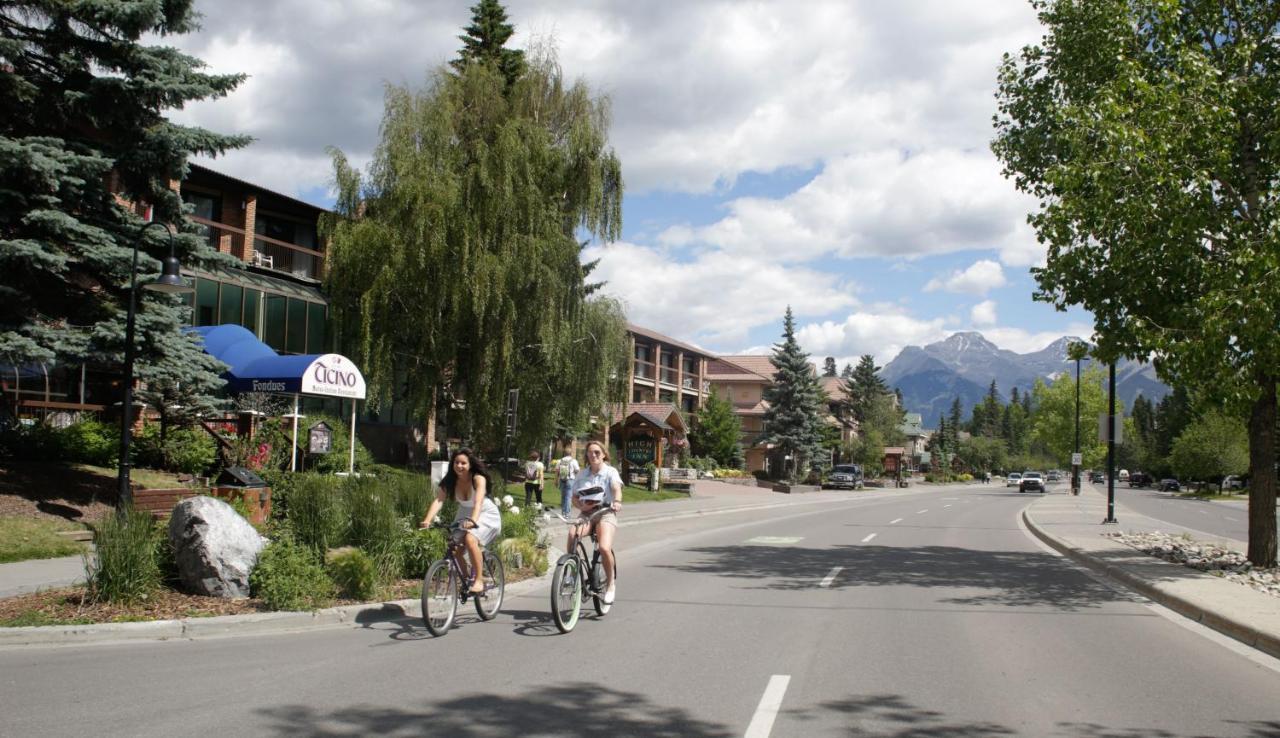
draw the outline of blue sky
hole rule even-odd
[[[998,345],[1020,352],[1036,351],[1060,335],[1089,335],[1091,318],[1078,309],[1063,314],[1030,299],[1035,286],[1028,270],[1045,257],[1024,219],[1035,204],[1013,190],[988,149],[999,57],[1039,38],[1041,28],[1027,0],[902,0],[891,4],[874,0],[697,0],[638,3],[621,0],[513,0],[507,4],[516,46],[553,45],[567,77],[580,78],[613,102],[611,141],[622,160],[627,190],[621,241],[591,246],[609,292],[624,303],[632,321],[720,353],[761,352],[778,339],[786,305],[795,311],[801,344],[816,358],[832,355],[843,363],[867,352],[886,363],[905,345],[930,343],[959,330],[980,330]],[[325,147],[335,145],[360,167],[376,146],[384,83],[419,86],[456,52],[471,2],[383,0],[371,7],[283,0],[261,5],[244,0],[197,0],[204,29],[171,41],[220,72],[245,72],[251,78],[230,96],[173,113],[178,120],[256,137],[254,146],[204,164],[318,204],[328,204],[331,169]]]

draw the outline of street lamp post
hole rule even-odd
[[[1073,346],[1076,366],[1075,399],[1075,438],[1072,471],[1072,490],[1074,495],[1078,495],[1081,489],[1080,464],[1075,461],[1079,456],[1080,452],[1080,379],[1081,361],[1083,353],[1083,346],[1078,343]]]
[[[135,324],[138,257],[138,244],[136,240],[133,247],[131,276],[126,324],[124,367],[124,386],[117,486],[119,504],[123,506],[132,502],[130,479],[130,447],[131,443],[133,388],[133,366],[135,358]],[[192,288],[181,278],[180,264],[175,254],[174,234],[166,224],[154,221],[146,224],[139,232],[140,241],[148,229],[157,226],[163,228],[168,236],[170,255],[162,260],[162,273],[156,280],[143,285],[145,289],[172,294],[192,292]]]
[[[1106,423],[1107,437],[1107,489],[1108,495],[1107,516],[1102,524],[1114,524],[1119,523],[1115,517],[1115,440],[1116,432],[1115,361],[1113,360],[1109,367],[1108,391],[1109,395],[1108,400],[1109,406]]]

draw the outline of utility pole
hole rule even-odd
[[[1108,506],[1106,519],[1104,519],[1103,524],[1117,524],[1118,522],[1115,516],[1115,457],[1116,419],[1115,364],[1114,359],[1109,366],[1109,396],[1108,400],[1109,404],[1107,419],[1107,464],[1108,468],[1107,475]]]

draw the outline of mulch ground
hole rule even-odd
[[[114,480],[85,471],[53,464],[30,464],[7,462],[0,469],[0,516],[36,518],[54,518],[76,522],[97,521],[113,511],[116,496]]]
[[[128,605],[92,601],[86,588],[77,586],[0,599],[0,627],[10,626],[101,623],[145,621],[257,613],[269,611],[258,599],[231,600],[186,594],[165,588],[160,589],[143,601]],[[403,579],[391,585],[376,602],[404,599],[419,596],[421,579]],[[513,583],[533,576],[531,569],[507,572],[507,583]],[[338,599],[333,606],[360,604],[358,600]]]

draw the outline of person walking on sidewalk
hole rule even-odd
[[[540,452],[535,450],[529,456],[525,466],[525,507],[528,508],[535,497],[540,508],[544,500],[542,496],[545,472],[544,464],[540,461]]]
[[[567,449],[565,455],[556,463],[556,478],[561,496],[561,515],[566,521],[570,515],[572,486],[575,478],[580,471],[580,467],[575,457]]]
[[[573,551],[575,539],[590,534],[593,526],[597,534],[597,549],[600,553],[606,574],[606,587],[603,598],[606,604],[613,604],[615,597],[615,561],[613,544],[617,528],[617,515],[622,505],[622,480],[616,469],[608,464],[608,454],[601,442],[593,440],[586,444],[587,466],[580,471],[573,483],[572,494],[574,507],[580,511],[580,517],[570,525],[565,551]],[[600,511],[602,507],[609,508],[593,521],[589,520],[593,514]]]

